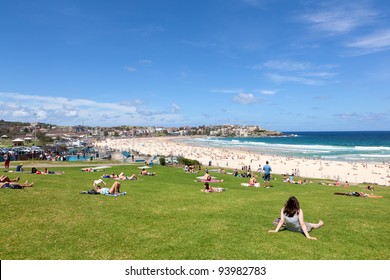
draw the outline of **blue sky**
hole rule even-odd
[[[62,125],[116,126],[121,125],[190,126],[223,124],[258,125],[271,130],[290,131],[337,130],[390,130],[390,2],[373,0],[340,1],[282,0],[131,0],[94,1],[80,0],[36,1],[5,0],[0,2],[0,119],[12,121],[44,122]]]

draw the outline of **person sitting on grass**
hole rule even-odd
[[[28,181],[25,181],[25,183],[19,184],[15,182],[10,182],[0,183],[0,188],[4,188],[19,189],[23,189],[25,187],[33,187],[34,184],[32,183],[28,183]]]
[[[253,174],[249,181],[249,186],[252,187],[260,187],[260,184],[257,180]]]
[[[208,182],[207,181],[204,185],[203,193],[204,192],[222,192],[226,190],[223,188],[218,187],[214,187],[214,188],[210,186]]]
[[[208,170],[207,170],[203,177],[203,181],[204,180],[210,181],[212,178],[209,174]]]
[[[296,197],[292,195],[287,201],[285,205],[281,210],[280,219],[275,230],[269,230],[269,232],[275,233],[279,231],[282,226],[283,226],[288,230],[295,232],[299,232],[304,234],[306,238],[313,240],[317,240],[316,238],[309,235],[309,233],[313,228],[316,229],[320,227],[325,223],[321,220],[316,224],[305,222],[304,219],[303,212]]]
[[[120,184],[117,180],[116,183],[115,181],[110,189],[105,187],[103,188],[101,187],[99,183],[95,185],[95,182],[94,185],[94,190],[98,193],[106,195],[107,194],[116,194],[120,193]],[[106,184],[104,181],[100,180],[101,181],[105,184],[103,185],[106,186]],[[97,181],[99,181],[98,179]]]
[[[24,171],[23,168],[23,164],[20,164],[16,166],[16,172],[23,172]]]
[[[16,177],[16,178],[12,180],[7,176],[4,175],[0,176],[0,182],[18,182],[20,178],[21,177]]]

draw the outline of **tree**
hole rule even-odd
[[[42,144],[46,144],[50,142],[52,142],[52,141],[51,137],[48,137],[44,132],[38,131],[36,133],[36,137],[39,141]]]

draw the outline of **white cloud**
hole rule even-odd
[[[335,114],[333,115],[341,119],[348,120],[353,120],[366,123],[369,122],[385,122],[388,120],[389,114],[383,113],[372,113],[374,112],[367,113],[363,113],[349,112],[351,113],[347,113]]]
[[[210,90],[210,92],[217,93],[239,93],[243,92],[243,89],[239,88],[240,89],[218,89]]]
[[[22,118],[28,116],[29,114],[25,109],[22,109],[18,110],[12,111],[11,110],[10,115],[17,118],[22,117]]]
[[[336,67],[336,66],[331,64],[319,65],[314,65],[308,62],[297,61],[287,60],[269,60],[262,64],[264,69],[269,69],[278,72],[267,73],[266,76],[273,81],[278,83],[282,83],[291,82],[298,83],[306,85],[320,85],[325,84],[325,80],[333,77],[337,75],[336,73],[327,71]]]
[[[234,97],[233,100],[242,104],[249,104],[256,103],[257,101],[256,97],[253,94],[249,93],[240,93],[240,94]]]
[[[172,106],[172,113],[176,113],[180,111],[181,109],[179,106],[173,103]]]
[[[276,90],[268,90],[264,89],[262,90],[258,90],[257,92],[264,95],[273,95],[278,91]]]
[[[88,125],[106,126],[110,126],[126,124],[151,125],[163,125],[165,121],[175,122],[182,118],[178,113],[181,109],[178,105],[172,104],[171,112],[163,111],[150,111],[146,119],[144,112],[138,109],[144,103],[140,100],[128,103],[117,103],[103,102],[86,99],[72,99],[60,97],[42,96],[0,92],[0,99],[8,102],[0,102],[1,108],[0,115],[0,119],[15,121],[19,121],[34,122],[34,120],[62,125],[75,125],[82,122]]]
[[[216,46],[217,45],[213,43],[203,42],[196,42],[185,40],[182,41],[182,42],[187,45],[188,45],[192,47],[205,49],[203,48],[215,48]]]
[[[144,59],[137,61],[142,64],[151,64],[152,62],[152,61],[147,59]]]
[[[374,10],[369,7],[365,3],[352,1],[349,3],[347,2],[342,4],[338,3],[337,7],[332,6],[326,7],[322,6],[316,11],[312,13],[303,15],[302,19],[312,24],[314,28],[319,30],[326,31],[336,34],[347,33],[352,31],[361,26],[367,25],[372,23],[379,14],[379,12]]]
[[[286,75],[282,75],[274,73],[269,73],[268,76],[271,80],[277,83],[281,83],[292,82],[307,85],[323,85],[324,83],[323,81],[319,80],[311,79],[304,77],[300,76]]]
[[[36,113],[37,119],[45,119],[47,118],[47,114],[48,112],[44,110],[38,110]]]
[[[131,72],[136,72],[137,70],[137,69],[132,67],[126,66],[124,67],[126,71]]]
[[[313,67],[309,64],[311,63],[295,61],[287,60],[269,60],[262,65],[266,68],[278,70],[287,71],[302,71]]]
[[[368,35],[355,40],[355,41],[346,45],[348,47],[357,49],[356,55],[357,54],[364,54],[381,51],[390,49],[390,29],[387,30],[384,30],[377,32],[374,34]]]

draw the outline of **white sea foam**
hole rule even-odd
[[[252,150],[256,152],[287,156],[291,156],[320,158],[332,160],[353,161],[390,161],[390,154],[387,152],[390,151],[390,147],[382,146],[343,146],[316,144],[306,144],[274,143],[274,141],[267,142],[267,138],[264,138],[264,140],[256,139],[261,141],[253,141],[249,138],[243,139],[237,139],[223,138],[210,137],[206,138],[192,138],[190,142],[194,141],[205,145],[217,147],[228,147]],[[299,137],[297,134],[292,137]]]
[[[357,151],[383,151],[381,150],[386,151],[390,151],[390,147],[376,146],[357,146],[353,148]]]
[[[390,158],[390,154],[359,154],[359,156],[366,157],[370,157],[385,158]]]

